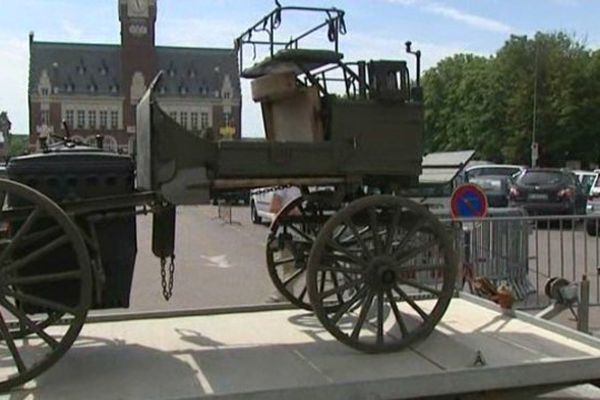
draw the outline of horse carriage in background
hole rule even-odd
[[[401,189],[416,185],[421,171],[423,122],[422,96],[419,79],[420,52],[407,51],[416,56],[416,78],[411,80],[406,61],[345,62],[339,47],[339,38],[346,30],[343,11],[336,8],[278,7],[236,39],[241,76],[251,80],[252,97],[262,108],[266,140],[215,141],[193,135],[175,122],[161,108],[154,94],[161,81],[159,73],[137,106],[136,159],[80,145],[66,138],[59,145],[45,146],[42,153],[13,158],[7,167],[9,179],[0,181],[3,205],[0,215],[0,331],[2,355],[0,359],[0,389],[5,391],[36,377],[64,355],[76,339],[90,310],[128,306],[136,249],[136,214],[154,213],[152,249],[165,270],[174,251],[176,206],[208,204],[215,193],[231,190],[292,185],[300,187],[303,195],[284,207],[273,222],[266,245],[267,267],[276,288],[295,305],[313,311],[326,329],[340,341],[356,349],[371,353],[395,351],[429,335],[442,317],[454,293],[457,260],[447,228],[423,206],[397,195]],[[323,22],[290,40],[278,41],[276,34],[287,14],[311,14]],[[265,46],[268,58],[246,68],[243,53],[249,47]],[[308,38],[325,32],[327,48],[307,48],[302,45]],[[170,291],[168,282],[162,281],[166,296]],[[341,92],[331,90],[336,83],[343,88]]]

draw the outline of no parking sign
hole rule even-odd
[[[457,187],[452,194],[450,201],[450,209],[452,218],[480,218],[486,216],[488,209],[488,203],[486,194],[478,185],[467,183]]]

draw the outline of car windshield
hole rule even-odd
[[[467,172],[467,179],[471,179],[475,177],[484,176],[488,176],[492,175],[509,177],[520,171],[520,169],[516,167],[483,167],[481,168],[476,168]]]
[[[501,190],[503,182],[506,178],[498,176],[483,176],[481,177],[471,177],[470,182],[476,184],[480,186],[485,190]]]
[[[518,182],[527,185],[537,185],[556,184],[568,181],[566,177],[562,172],[556,171],[527,171],[519,177]]]

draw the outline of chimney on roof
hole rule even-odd
[[[34,31],[30,31],[29,34],[29,44],[31,45],[34,40]]]

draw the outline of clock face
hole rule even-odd
[[[134,17],[149,17],[149,11],[148,0],[128,0],[128,15]]]

